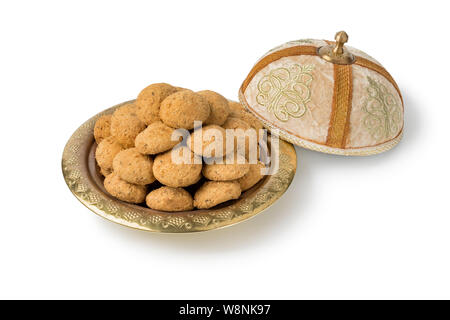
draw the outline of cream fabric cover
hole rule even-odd
[[[331,43],[321,40],[308,39],[288,42],[271,50],[259,59],[244,82],[239,93],[241,103],[261,120],[269,130],[278,129],[281,137],[297,145],[322,152],[345,155],[369,155],[385,151],[391,148],[401,139],[403,128],[403,101],[396,83],[379,62],[363,52],[351,47],[347,47],[356,57],[355,63],[348,66],[339,66],[324,60],[316,55],[317,48]]]

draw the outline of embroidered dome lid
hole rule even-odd
[[[308,39],[288,42],[271,50],[258,60],[243,83],[239,91],[239,99],[244,106],[262,121],[268,130],[276,130],[280,137],[299,146],[322,152],[343,155],[369,155],[387,151],[396,145],[402,137],[404,108],[401,93],[395,81],[379,62],[361,51],[344,45],[348,39],[347,33],[341,31],[336,34],[336,42]]]

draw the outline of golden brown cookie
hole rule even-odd
[[[229,117],[239,118],[240,119],[244,121],[253,128],[255,129],[258,136],[260,135],[259,130],[264,128],[263,127],[262,122],[257,119],[253,114],[248,111],[239,103],[231,101],[229,101],[230,113]]]
[[[159,114],[162,121],[167,125],[174,128],[194,129],[194,121],[201,121],[203,122],[207,120],[211,112],[209,104],[205,98],[200,95],[189,90],[181,90],[169,96],[161,103],[160,112]]]
[[[228,129],[238,129],[247,130],[251,128],[251,126],[245,121],[237,117],[231,116],[230,116],[222,126],[223,128]]]
[[[248,123],[243,120],[239,118],[233,117],[229,117],[223,125],[224,129],[231,129],[236,130],[232,133],[234,133],[234,150],[238,151],[243,154],[245,154],[246,158],[249,158],[249,151],[255,152],[254,159],[258,159],[258,136],[256,131]],[[253,144],[255,148],[250,148],[251,144]],[[242,146],[237,144],[244,144]]]
[[[247,112],[243,106],[240,103],[232,101],[228,101],[229,105],[230,112],[229,116],[232,117],[242,118],[243,114]]]
[[[141,185],[137,185],[129,183],[121,179],[117,174],[113,172],[105,178],[104,183],[105,188],[108,193],[120,200],[132,203],[142,203],[145,199],[147,190],[145,186]]]
[[[235,155],[234,159],[224,159],[223,163],[205,164],[202,171],[204,177],[210,180],[219,181],[227,181],[239,179],[245,175],[249,172],[250,166],[244,156],[240,155]]]
[[[155,181],[152,168],[153,166],[153,161],[150,157],[146,155],[141,155],[136,148],[131,148],[122,151],[118,153],[115,157],[113,161],[113,170],[121,179],[133,184],[144,185],[150,184]]]
[[[127,114],[123,115],[115,112],[112,117],[111,122],[111,135],[115,137],[116,141],[120,143],[124,148],[129,148],[134,147],[134,143],[137,135],[147,127],[145,125],[138,117],[131,114]]]
[[[148,125],[154,122],[159,120],[159,112],[162,101],[172,94],[178,91],[178,89],[166,83],[155,83],[144,88],[139,94],[136,101],[137,110],[137,114],[141,121]]]
[[[137,107],[135,103],[128,103],[120,107],[115,110],[114,114],[118,116],[128,115],[137,116]]]
[[[119,152],[123,150],[123,147],[116,141],[114,137],[110,136],[110,137],[103,139],[97,147],[96,150],[95,155],[98,165],[103,169],[108,170],[112,170],[113,159]]]
[[[241,193],[240,184],[236,181],[225,181],[227,182],[219,181],[208,181],[203,184],[195,194],[194,199],[194,206],[200,209],[208,209],[217,205],[224,202],[234,199],[238,199]]]
[[[163,152],[169,150],[179,143],[182,137],[177,141],[172,141],[172,135],[175,129],[169,127],[160,121],[156,121],[158,122],[151,123],[145,130],[138,134],[135,140],[135,145],[139,152],[143,154],[155,154]]]
[[[265,167],[265,165],[261,162],[259,162],[255,164],[251,164],[248,172],[242,177],[238,179],[242,191],[246,191],[252,187],[257,183],[264,177],[261,173],[261,169]]]
[[[195,155],[186,147],[180,147],[171,150],[159,155],[154,159],[153,172],[154,175],[158,181],[165,185],[173,187],[185,187],[193,184],[200,180],[202,167],[201,158]],[[175,161],[172,160],[172,153]],[[182,160],[177,163],[177,159]]]
[[[207,90],[196,92],[202,96],[208,101],[211,111],[210,115],[205,122],[206,125],[211,124],[221,125],[225,122],[230,112],[229,107],[228,100],[221,95],[213,91]]]
[[[98,144],[105,138],[109,137],[111,134],[110,130],[111,124],[111,119],[112,115],[104,115],[99,118],[96,122],[94,128],[94,134],[95,140]]]
[[[262,124],[254,115],[249,112],[244,112],[241,116],[240,118],[249,124],[252,128],[256,130],[258,135],[259,135],[259,130],[264,128]]]
[[[198,155],[201,155],[207,157],[223,157],[226,153],[226,131],[221,127],[217,125],[209,125],[204,127],[195,129],[193,133],[189,136],[187,140],[187,144],[192,151]]]
[[[182,211],[188,211],[193,209],[193,199],[191,195],[185,190],[181,188],[175,188],[164,186],[149,193],[146,198],[146,202],[147,206],[154,210],[167,211],[177,212]]]

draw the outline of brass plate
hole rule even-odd
[[[96,145],[93,135],[93,129],[96,121],[100,116],[113,113],[114,110],[124,104],[135,101],[131,100],[112,107],[92,117],[77,129],[66,144],[62,159],[62,169],[65,180],[70,190],[80,202],[93,212],[109,220],[129,227],[147,231],[173,233],[197,232],[215,229],[235,224],[252,217],[269,207],[286,191],[294,177],[296,170],[297,159],[295,149],[290,143],[280,140],[279,170],[276,174],[266,177],[251,189],[243,193],[240,199],[228,202],[207,210],[196,210],[185,212],[170,213],[153,210],[147,207],[125,203],[110,196],[103,187],[103,178],[98,171],[94,156]]]

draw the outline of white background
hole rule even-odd
[[[449,51],[449,19],[445,1],[271,1],[179,1],[2,1],[0,5],[0,91],[2,144],[0,162],[0,298],[310,298],[450,298],[449,132],[450,128]],[[163,81],[197,90],[212,89],[236,100],[238,88],[257,58],[271,48],[284,42],[301,38],[331,39],[342,28],[350,34],[350,43],[380,60],[397,81],[405,98],[405,137],[398,146],[385,154],[362,158],[349,158],[322,154],[297,148],[298,170],[292,185],[281,199],[269,209],[253,219],[226,229],[204,233],[179,235],[147,233],[116,225],[93,214],[76,200],[65,185],[59,165],[64,145],[76,128],[93,115],[112,105],[134,98],[147,84]]]

